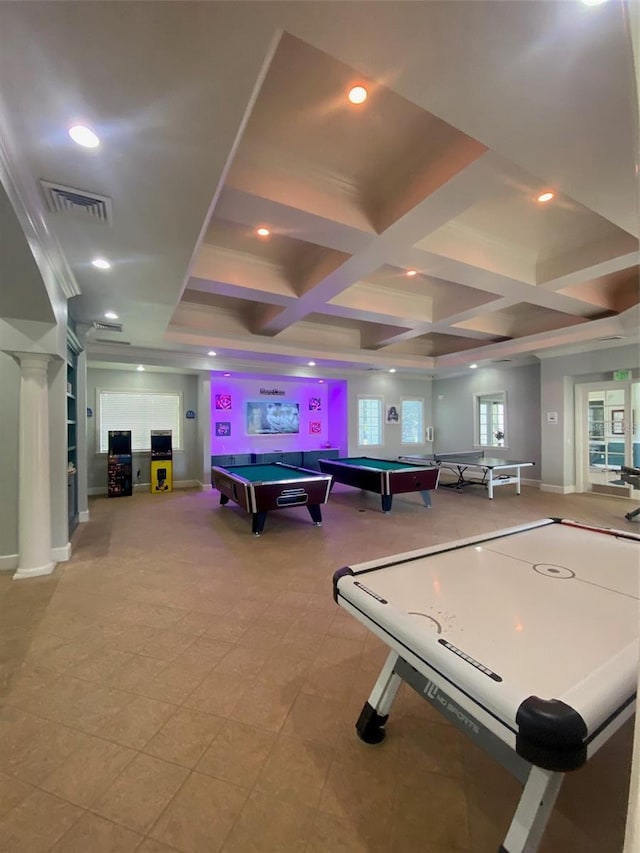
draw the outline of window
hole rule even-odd
[[[423,411],[423,400],[402,399],[401,404],[401,419],[402,437],[401,439],[403,444],[420,444],[424,442]]]
[[[97,389],[97,453],[108,453],[108,431],[113,430],[130,430],[132,434],[132,452],[150,451],[150,430],[172,430],[172,445],[174,449],[181,449],[181,394],[174,392],[117,391],[106,391]]]
[[[358,398],[358,444],[369,446],[382,444],[382,415],[383,409],[382,402],[382,398]]]
[[[507,445],[506,426],[506,392],[502,392],[474,395],[475,411],[475,441],[476,445],[491,447],[503,447]]]

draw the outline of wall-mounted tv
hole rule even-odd
[[[284,401],[247,401],[246,406],[246,431],[248,435],[269,435],[296,434],[300,432],[299,406],[298,402]]]

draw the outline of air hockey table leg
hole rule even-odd
[[[384,727],[394,700],[401,682],[401,677],[395,673],[395,666],[399,656],[395,651],[391,651],[388,656],[369,697],[362,710],[356,724],[356,731],[361,740],[369,744],[379,744],[384,738],[386,733]]]
[[[548,771],[533,765],[506,837],[498,853],[535,853],[537,852],[564,778],[564,773]]]

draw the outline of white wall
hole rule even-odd
[[[12,563],[4,568],[15,568],[18,549],[18,443],[20,380],[20,368],[12,357],[0,351],[0,386],[2,402],[0,406],[0,445],[2,449],[0,456],[0,570],[9,557]]]

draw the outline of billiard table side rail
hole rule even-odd
[[[254,514],[258,512],[256,493],[257,489],[270,498],[269,508],[273,509],[301,505],[328,503],[332,480],[332,476],[311,470],[276,462],[270,463],[269,467],[277,466],[283,473],[282,479],[272,480],[251,480],[229,469],[216,466],[211,467],[212,488],[217,489],[222,495],[233,500],[248,512]],[[305,473],[304,479],[298,476],[286,476],[287,469],[296,474]],[[288,491],[290,495],[284,494]]]
[[[332,459],[319,459],[318,463],[322,472],[333,476],[337,482],[382,495],[389,495],[395,492],[428,491],[435,490],[438,485],[440,472],[438,466],[428,465],[420,465],[413,462],[404,462],[402,466],[397,468],[384,468],[378,469],[364,465],[359,465]],[[416,479],[418,475],[423,479]]]

